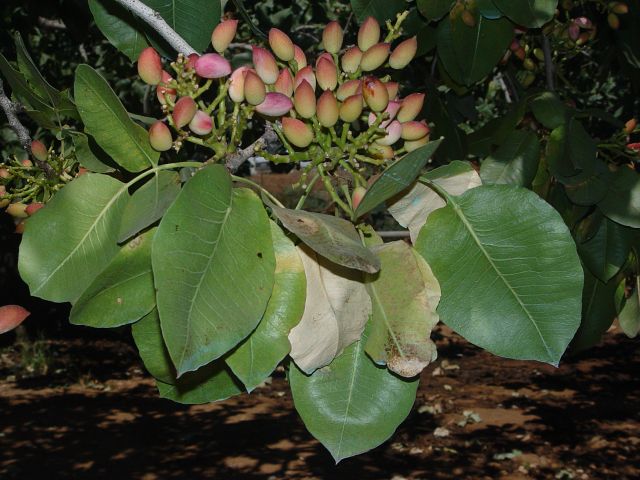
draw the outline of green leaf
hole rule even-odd
[[[531,131],[515,130],[508,138],[496,151],[482,162],[480,173],[483,183],[490,184],[508,184],[525,187],[529,187],[537,173],[540,156],[540,143],[536,134]]]
[[[185,185],[176,200],[163,217],[154,240],[152,256],[153,271],[157,293],[157,303],[167,346],[179,376],[207,364],[228,352],[253,331],[262,317],[273,288],[275,261],[268,217],[258,197],[249,189],[233,189],[230,177],[223,165],[212,165],[197,172]]]
[[[444,137],[443,143],[436,153],[435,160],[443,163],[447,163],[456,158],[466,158],[467,154],[467,136],[465,132],[459,128],[457,124],[453,119],[447,105],[443,102],[437,89],[433,83],[427,82],[426,103],[423,116],[435,124],[431,134],[433,138],[439,138]]]
[[[169,207],[174,201],[180,192],[180,177],[176,172],[159,171],[145,184],[136,191],[132,195],[124,212],[119,234],[119,240],[123,241],[131,237],[154,223],[161,218]]]
[[[368,189],[365,195],[353,215],[354,219],[358,218],[372,210],[380,204],[407,188],[416,178],[437,149],[443,140],[436,140],[425,145],[399,159],[382,173]]]
[[[415,244],[419,233],[431,213],[440,208],[445,207],[446,203],[435,191],[420,182],[416,182],[413,186],[394,199],[388,208],[390,213],[399,224],[409,229],[412,242]],[[481,185],[481,179],[469,162],[455,161],[447,165],[432,170],[422,177],[423,180],[431,180],[443,188],[451,195],[460,195],[470,189]]]
[[[624,306],[620,312],[618,318],[621,328],[626,335],[631,338],[635,338],[640,332],[640,275],[636,275],[634,279],[635,281],[635,287],[630,297],[626,299]]]
[[[566,193],[569,199],[575,204],[585,206],[591,206],[596,204],[603,200],[607,194],[611,180],[612,175],[607,166],[602,162],[598,161],[593,166],[593,170],[585,174],[573,177],[569,180],[565,179],[564,184]]]
[[[561,125],[551,132],[547,146],[546,159],[550,171],[561,183],[572,185],[578,184],[593,175],[599,173],[597,157],[597,147],[595,142],[587,132],[578,120],[572,119],[565,125]]]
[[[478,10],[480,14],[489,19],[496,19],[502,17],[502,13],[496,6],[493,0],[477,0],[476,3]]]
[[[97,26],[111,44],[124,54],[132,61],[137,61],[140,52],[149,45],[143,31],[142,23],[124,7],[111,0],[89,0],[89,7]]]
[[[522,0],[518,1],[510,0],[493,0],[494,4],[507,16],[515,23],[522,26],[532,28],[540,27],[553,19],[558,2],[557,0]]]
[[[439,320],[436,310],[441,294],[439,285],[429,266],[417,252],[403,241],[397,241],[374,248],[382,262],[381,271],[374,276],[366,275],[366,287],[372,300],[373,310],[371,321],[371,330],[365,346],[366,353],[377,363],[382,365],[386,364],[390,370],[404,377],[415,377],[429,364],[437,358],[436,344],[428,337]]]
[[[531,99],[530,106],[532,111],[537,120],[543,124],[547,129],[554,129],[566,123],[567,121],[568,109],[560,99],[553,92],[544,92]]]
[[[315,437],[329,450],[336,462],[367,451],[378,446],[391,437],[398,426],[408,415],[414,403],[418,385],[418,379],[411,380],[403,379],[393,374],[383,367],[376,366],[366,354],[364,349],[368,336],[366,330],[361,340],[348,347],[331,365],[319,370],[308,376],[296,368],[291,368],[289,378],[295,407],[311,434]]]
[[[605,284],[618,273],[625,263],[629,254],[634,232],[630,229],[599,215],[594,221],[597,222],[593,235],[578,244],[578,251],[584,263],[594,275]]]
[[[609,218],[623,225],[635,228],[640,228],[640,175],[631,169],[625,167],[621,167],[611,175],[608,192],[602,201],[597,204],[600,210]]]
[[[96,141],[113,160],[124,168],[131,172],[138,172],[157,164],[159,153],[153,150],[149,143],[147,131],[132,121],[118,98],[104,78],[88,65],[79,65],[76,70],[75,83],[75,94],[76,102],[87,132],[93,136]]]
[[[288,339],[289,332],[301,319],[304,311],[306,291],[306,279],[303,265],[294,243],[285,235],[281,228],[272,222],[271,230],[276,261],[275,280],[272,294],[262,319],[256,330],[227,357],[226,361],[236,376],[242,381],[249,392],[264,381],[292,349]]]
[[[533,192],[517,187],[494,185],[475,188],[458,197],[447,196],[448,206],[432,214],[419,235],[416,248],[427,260],[442,287],[442,297],[438,311],[442,320],[469,341],[497,355],[518,359],[533,359],[557,365],[566,347],[580,324],[580,297],[583,285],[582,271],[574,242],[560,215]]]
[[[417,0],[417,7],[421,14],[425,16],[428,20],[438,20],[448,13],[451,9],[455,2],[455,0]]]
[[[20,247],[19,264],[20,275],[30,288],[31,295],[55,302],[74,302],[119,251],[117,243],[119,225],[128,197],[126,185],[108,176],[96,174],[85,174],[70,183],[57,193],[51,201],[36,215],[28,219]]]
[[[81,166],[93,172],[100,173],[109,173],[115,171],[112,167],[103,162],[97,155],[106,156],[106,153],[97,145],[93,139],[82,133],[73,134],[73,140],[76,158]]]
[[[377,19],[382,25],[387,20],[395,20],[397,14],[406,9],[406,5],[404,1],[400,0],[351,0],[351,4],[355,15],[358,21],[361,22],[368,17],[371,16]]]
[[[589,269],[584,269],[584,288],[582,298],[582,320],[579,328],[571,343],[570,348],[572,353],[576,353],[590,348],[598,343],[604,334],[612,324],[617,313],[614,298],[619,280],[613,279],[607,283],[603,283],[590,273]]]
[[[211,42],[211,35],[215,27],[219,23],[221,16],[221,2],[217,0],[213,1],[209,0],[144,0],[146,4],[158,12],[172,28],[196,50],[200,53],[207,49]]]
[[[487,76],[501,59],[512,40],[513,34],[513,26],[506,18],[491,20],[479,15],[475,26],[469,27],[459,18],[452,21],[447,19],[441,22],[438,31],[438,54],[450,76],[458,83],[469,86]]]
[[[353,224],[347,220],[324,214],[309,212],[301,210],[293,210],[280,207],[267,203],[274,213],[286,228],[297,236],[306,244],[318,253],[337,264],[371,273],[378,271],[380,267],[380,261],[371,251],[362,245],[360,238]]]
[[[317,256],[313,251],[305,247],[299,247],[298,252],[303,264],[306,278],[306,298],[303,316],[298,325],[293,328],[288,336],[291,346],[290,356],[303,371],[310,373],[319,368],[327,365],[349,345],[359,339],[371,312],[371,301],[364,285],[361,272],[333,264],[325,258]]]
[[[183,404],[203,404],[223,400],[239,394],[243,392],[242,384],[236,379],[223,361],[219,360],[202,367],[194,372],[190,372],[183,375],[173,384],[167,384],[160,381],[157,382],[160,396]]]
[[[155,292],[151,264],[151,243],[156,230],[151,230],[125,244],[105,269],[93,281],[74,305],[70,314],[70,323],[77,325],[83,325],[98,328],[111,328],[133,323],[149,313],[155,306]]]
[[[168,384],[173,384],[176,380],[176,374],[167,349],[162,336],[160,320],[156,307],[152,311],[140,320],[132,325],[131,329],[135,343],[145,367],[153,377],[162,382]]]

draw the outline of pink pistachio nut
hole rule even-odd
[[[417,121],[410,121],[402,124],[402,139],[410,141],[415,141],[420,139],[430,134],[430,129],[426,123]]]
[[[294,89],[297,89],[300,84],[304,81],[307,81],[312,87],[315,92],[316,86],[316,77],[311,66],[306,66],[297,72],[294,78]]]
[[[293,43],[287,34],[276,28],[271,28],[269,32],[268,39],[271,49],[279,59],[285,62],[288,62],[294,59],[295,55],[295,51]]]
[[[364,197],[366,195],[367,191],[364,187],[360,186],[355,188],[352,194],[352,206],[354,210],[356,210]]]
[[[158,84],[156,88],[156,92],[157,98],[160,104],[164,105],[169,101],[174,102],[177,96],[177,92],[176,89],[168,87],[169,83],[173,80],[169,73],[163,70],[162,75],[162,81]]]
[[[316,113],[316,100],[315,93],[311,85],[304,79],[301,84],[296,89],[294,95],[294,103],[296,111],[300,117],[307,119],[313,117]]]
[[[205,135],[209,134],[212,130],[213,126],[213,122],[211,117],[205,112],[198,110],[190,122],[189,127],[191,131],[198,135]]]
[[[338,79],[338,74],[336,66],[333,61],[326,58],[320,58],[317,64],[316,75],[318,84],[322,90],[333,90],[337,87]]]
[[[351,123],[358,119],[362,113],[364,105],[363,97],[362,94],[356,94],[349,97],[344,101],[340,107],[340,119],[344,122]]]
[[[335,54],[339,53],[343,43],[343,32],[342,28],[339,23],[335,21],[330,21],[327,25],[324,30],[322,35],[323,47],[326,51],[330,53]]]
[[[195,101],[190,97],[181,97],[176,103],[172,115],[173,121],[176,127],[176,128],[180,129],[189,124],[189,123],[194,116],[197,110],[197,106]]]
[[[7,305],[0,307],[0,334],[6,333],[14,329],[18,326],[30,315],[29,311],[22,307],[17,305]]]
[[[161,121],[157,121],[149,128],[149,140],[151,145],[154,150],[159,151],[166,151],[172,149],[173,141],[170,129]]]
[[[387,107],[384,112],[387,117],[380,125],[381,128],[386,128],[395,118],[401,106],[401,102],[397,101],[390,101]],[[368,120],[369,125],[372,125],[377,120],[377,115],[373,113],[370,113]]]
[[[256,107],[257,112],[263,115],[273,117],[279,117],[289,113],[289,112],[293,106],[291,99],[287,96],[281,93],[275,92],[270,92],[266,94],[265,99],[261,104]]]
[[[245,78],[247,73],[250,69],[246,65],[238,68],[231,74],[228,93],[232,101],[236,103],[242,103],[245,99]]]
[[[289,117],[284,117],[282,120],[282,126],[284,134],[288,141],[295,146],[301,148],[305,148],[310,145],[313,140],[313,132],[310,126],[300,120]]]
[[[341,61],[342,69],[347,73],[356,73],[359,67],[363,56],[363,52],[357,46],[353,46],[346,51],[343,55]]]
[[[197,59],[195,67],[196,73],[203,78],[212,79],[221,78],[227,76],[231,73],[231,66],[228,60],[221,56],[215,53],[210,53],[201,56]]]
[[[339,101],[343,101],[348,97],[362,92],[362,84],[360,80],[349,80],[339,86],[336,92],[336,96]]]
[[[195,70],[196,64],[200,56],[195,53],[191,53],[187,58],[185,65],[185,70]]]
[[[386,43],[378,43],[364,52],[360,64],[360,69],[365,72],[369,72],[375,70],[384,64],[389,56],[390,48],[390,44]]]
[[[414,120],[420,113],[423,107],[425,95],[421,93],[415,93],[409,95],[402,100],[402,105],[397,115],[397,119],[402,123]]]
[[[364,52],[380,41],[380,26],[377,20],[372,17],[368,17],[362,24],[359,30],[357,38],[358,47]]]
[[[429,135],[426,135],[426,136],[420,139],[412,141],[405,141],[404,143],[404,147],[406,151],[410,153],[427,144],[429,140]]]
[[[35,202],[30,204],[26,207],[25,212],[29,217],[34,215],[34,214],[45,206],[45,204],[40,202]]]
[[[327,90],[319,97],[317,104],[317,118],[321,125],[327,128],[333,127],[338,122],[339,116],[339,106],[335,96],[331,91]]]
[[[363,81],[363,96],[366,103],[373,112],[381,112],[385,110],[389,103],[389,97],[388,92],[384,84],[376,77],[371,76],[365,78]]]
[[[247,101],[249,103],[256,106],[262,103],[266,96],[266,87],[263,81],[254,70],[247,70],[244,82],[244,94]]]
[[[43,162],[48,159],[48,152],[46,147],[43,143],[38,140],[33,140],[31,143],[31,152],[36,159]]]
[[[19,219],[28,217],[28,214],[26,212],[27,205],[23,203],[19,202],[15,202],[8,205],[6,209],[6,213],[15,218]]]
[[[221,53],[225,51],[233,40],[236,34],[238,21],[233,19],[229,19],[218,24],[213,31],[212,36],[212,44],[216,52]]]
[[[393,100],[397,98],[399,89],[399,83],[390,81],[385,83],[385,86],[387,89],[389,96],[390,99]]]
[[[306,56],[304,52],[299,46],[295,45],[294,46],[294,59],[297,64],[297,69],[299,70],[307,66],[307,61]]]
[[[391,146],[376,144],[378,143],[373,143],[369,148],[368,152],[375,158],[387,160],[392,159],[395,155],[393,148]]]
[[[280,72],[275,84],[274,83],[274,88],[276,92],[281,93],[289,97],[293,96],[294,88],[294,83],[291,73],[288,68],[283,68]]]
[[[402,132],[402,124],[398,121],[394,119],[386,128],[386,135],[381,138],[376,140],[376,143],[383,145],[390,146],[396,143],[401,138]]]
[[[137,67],[140,78],[146,83],[150,85],[156,85],[162,81],[162,65],[160,56],[153,47],[146,47],[140,54],[138,58],[138,63]]]
[[[418,45],[416,36],[408,39],[399,44],[392,52],[389,59],[389,66],[394,69],[402,69],[408,65],[412,61],[416,54]]]
[[[258,75],[266,85],[270,85],[274,84],[278,78],[279,70],[274,56],[267,50],[261,47],[253,46],[253,64]]]

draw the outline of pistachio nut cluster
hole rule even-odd
[[[250,121],[259,116],[272,125],[283,146],[282,153],[269,153],[258,144],[256,154],[276,163],[305,163],[300,186],[309,189],[321,179],[336,202],[347,211],[352,210],[353,191],[366,187],[368,179],[400,155],[414,150],[428,142],[430,130],[427,122],[418,119],[424,100],[424,94],[413,93],[400,97],[399,84],[390,78],[393,71],[405,68],[418,51],[416,37],[400,40],[402,23],[407,16],[406,12],[386,24],[387,32],[384,38],[380,24],[372,17],[366,19],[359,28],[356,45],[345,45],[343,29],[338,22],[331,21],[322,32],[322,53],[311,62],[300,47],[294,44],[287,34],[275,28],[270,29],[267,46],[252,46],[252,64],[233,69],[225,53],[236,35],[237,20],[226,20],[217,26],[212,35],[214,53],[178,57],[171,65],[172,73],[163,70],[160,56],[151,48],[145,49],[138,59],[139,76],[147,83],[155,86],[165,117],[152,125],[148,134],[153,148],[160,151],[179,150],[186,141],[211,148],[214,162],[238,151]],[[331,179],[338,171],[349,176],[350,194],[342,189],[343,199],[335,191]]]

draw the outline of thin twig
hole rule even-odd
[[[114,0],[129,10],[148,24],[166,40],[176,51],[185,55],[196,53],[195,49],[174,30],[169,26],[159,13],[138,0]]]
[[[15,132],[22,147],[29,154],[31,154],[31,144],[32,140],[29,131],[19,120],[17,114],[18,108],[16,104],[10,100],[8,96],[5,93],[2,79],[0,79],[0,107],[5,114],[9,125]],[[41,169],[46,172],[48,176],[55,176],[55,173],[52,167],[48,163],[35,159],[36,165]]]
[[[39,25],[46,28],[57,29],[65,30],[67,28],[65,24],[62,20],[58,19],[52,19],[39,16],[37,20]]]
[[[257,140],[247,147],[233,154],[227,155],[226,166],[230,172],[234,172],[247,160],[256,154],[256,151],[261,150],[270,145],[278,142],[278,138],[271,124],[267,123],[265,127],[265,131],[262,136],[257,139]]]
[[[552,57],[551,46],[548,38],[543,32],[542,37],[542,43],[544,56],[544,60],[546,76],[547,89],[550,91],[555,91],[555,67],[553,63]]]

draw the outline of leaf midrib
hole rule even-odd
[[[448,196],[447,200],[450,202],[455,213],[461,220],[478,247],[499,277],[520,306],[521,308],[533,325],[541,340],[550,360],[555,361],[555,357],[552,352],[533,317],[501,272],[481,242],[472,226],[464,214],[459,204],[456,203],[452,196]]]

